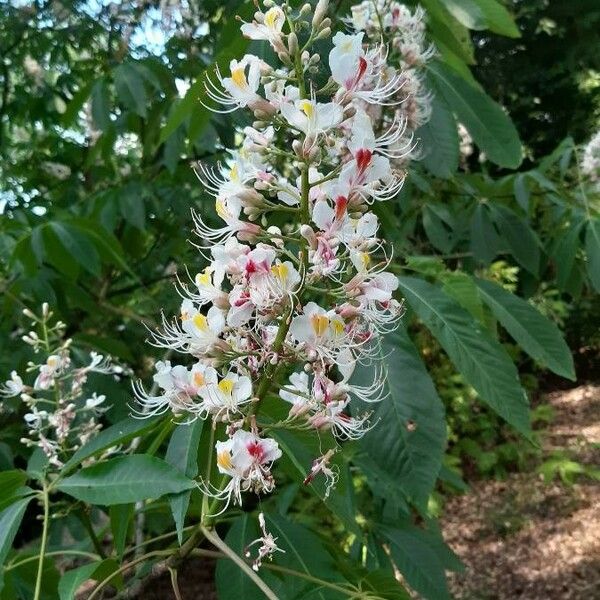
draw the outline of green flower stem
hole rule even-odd
[[[101,556],[100,555],[88,552],[75,550],[58,550],[58,551],[45,552],[44,557],[59,556],[79,556],[92,559],[90,560],[100,560]],[[17,568],[22,565],[39,560],[40,555],[38,554],[33,556],[28,557],[16,562],[10,563],[4,567],[4,571],[7,572]]]
[[[33,600],[39,600],[41,592],[41,588],[43,571],[43,565],[47,543],[49,520],[49,494],[47,485],[45,481],[43,481],[42,499],[44,512],[43,517],[43,525],[41,542],[38,565],[35,588]]]

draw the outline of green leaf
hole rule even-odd
[[[22,520],[23,516],[31,498],[24,498],[15,502],[0,512],[0,565],[4,565],[7,556],[9,552]]]
[[[517,430],[526,436],[530,436],[528,401],[525,393],[520,384],[516,368],[503,347],[466,311],[455,301],[444,293],[441,289],[423,280],[411,277],[398,277],[399,286],[409,304],[442,346],[458,370],[475,389],[481,398],[485,402]]]
[[[85,233],[69,225],[69,224],[56,221],[52,221],[48,225],[49,230],[53,233],[66,252],[67,261],[79,263],[82,267],[95,276],[99,276],[101,271],[98,252]]]
[[[502,238],[508,246],[508,248],[518,263],[535,276],[538,276],[540,265],[540,242],[537,236],[528,223],[506,206],[496,204],[491,207],[493,216]]]
[[[575,263],[577,252],[580,247],[580,233],[584,224],[584,220],[579,220],[570,225],[567,231],[562,230],[558,232],[557,238],[552,251],[552,256],[554,260],[556,271],[556,278],[559,288],[564,291],[568,291],[568,285]]]
[[[474,0],[481,12],[490,31],[509,37],[516,38],[521,36],[520,32],[512,16],[500,1],[494,0]]]
[[[122,215],[126,221],[138,229],[143,230],[146,223],[146,208],[141,186],[135,184],[131,184],[121,189],[119,196],[119,207]]]
[[[593,288],[600,293],[600,219],[589,220],[586,228],[585,241],[587,260],[587,269]]]
[[[125,547],[130,523],[134,513],[134,504],[118,504],[110,507],[109,513],[110,519],[111,530],[113,538],[113,546],[117,556],[121,559]]]
[[[465,81],[456,71],[439,61],[432,61],[427,68],[435,91],[443,97],[456,115],[459,121],[463,123],[480,149],[485,152],[489,160],[503,167],[514,168],[518,167],[522,159],[522,149],[518,133],[512,121],[502,108],[481,90]]]
[[[485,323],[485,317],[484,308],[477,287],[469,275],[459,271],[444,274],[442,278],[443,287],[443,291],[453,298],[475,318],[481,323]]]
[[[376,598],[380,598],[386,600],[410,600],[411,596],[403,586],[399,582],[393,574],[388,571],[378,570],[370,573],[360,581],[360,589],[370,591],[376,593]]]
[[[156,426],[159,421],[157,417],[143,419],[128,417],[127,418],[101,431],[86,444],[80,447],[70,459],[65,464],[62,470],[63,475],[67,473],[84,460],[93,456],[111,447],[126,443],[132,440],[136,437],[141,436],[148,432]]]
[[[110,574],[118,570],[119,566],[114,559],[110,558],[100,561],[96,561],[65,572],[62,576],[58,584],[58,592],[60,600],[74,600],[77,596],[77,592],[81,585],[90,579],[94,579],[97,581],[102,581],[108,578]],[[111,579],[110,583],[118,588],[122,588],[123,583],[121,574],[116,574]]]
[[[423,155],[422,162],[429,172],[436,177],[449,178],[457,171],[459,159],[459,145],[456,121],[446,102],[440,96],[433,96],[432,101],[432,111],[430,120],[418,129],[416,133],[416,138],[421,140],[419,145],[422,149]]]
[[[193,422],[180,424],[176,427],[170,439],[165,458],[166,462],[172,465],[187,477],[194,478],[198,473],[198,453],[204,421],[197,419]],[[182,544],[184,522],[190,499],[191,491],[187,490],[169,498],[170,507],[176,526],[179,543]]]
[[[427,7],[428,15],[428,24],[431,31],[434,42],[437,47],[440,42],[450,51],[465,63],[470,65],[475,64],[474,50],[469,31],[466,27],[459,22],[440,4],[439,0],[426,0],[423,4]]]
[[[174,469],[163,460],[147,455],[132,455],[112,459],[87,467],[64,479],[57,485],[57,489],[85,502],[102,505],[110,505],[130,503],[151,498],[158,498],[166,494],[179,492],[194,487],[194,482]]]
[[[466,27],[473,30],[481,30],[486,29],[487,24],[482,11],[474,0],[440,0],[451,15],[460,23]]]
[[[33,451],[28,461],[26,473],[31,477],[40,480],[44,477],[45,470],[49,463],[48,457],[40,447],[36,447]]]
[[[111,125],[110,110],[110,100],[108,87],[104,78],[99,78],[94,84],[91,91],[91,111],[94,122],[98,127],[100,129],[104,131]]]
[[[0,472],[0,489],[2,492],[2,497],[9,497],[16,493],[18,489],[22,488],[27,480],[27,476],[25,472],[20,470],[9,470],[7,471]]]
[[[382,353],[390,396],[380,403],[373,405],[374,411],[371,422],[377,423],[376,427],[367,433],[360,442],[360,449],[368,455],[369,459],[382,466],[404,495],[422,508],[426,506],[429,495],[433,489],[441,466],[446,440],[446,428],[443,405],[428,373],[405,329],[401,328],[384,338]]]
[[[503,5],[496,0],[441,0],[448,11],[461,23],[470,29],[477,30],[489,29],[494,32],[503,35],[511,37],[519,37],[520,33],[512,17]]]
[[[431,600],[450,600],[445,574],[445,566],[435,550],[430,543],[424,532],[413,526],[395,527],[381,525],[377,527],[377,533],[384,538],[389,545],[390,551],[395,564],[402,574],[408,584],[417,592],[425,598]]]
[[[496,284],[487,280],[475,279],[483,299],[493,312],[496,318],[527,354],[557,374],[572,380],[576,379],[572,356],[568,346],[565,342],[558,327],[527,302]]]
[[[477,204],[472,217],[470,229],[471,249],[476,259],[480,260],[485,264],[489,264],[502,249],[501,240],[490,217],[489,210],[485,204]]]
[[[62,576],[59,582],[58,588],[58,592],[60,600],[74,600],[74,599],[79,588],[84,582],[90,579],[101,563],[100,561],[97,561],[66,571]]]
[[[115,88],[120,101],[143,118],[147,116],[147,109],[146,104],[147,100],[143,77],[137,70],[135,65],[130,63],[125,63],[116,67],[114,74]]]
[[[90,81],[82,86],[74,95],[70,102],[69,102],[61,120],[64,127],[70,127],[75,121],[80,111],[88,98],[89,98],[94,82]]]

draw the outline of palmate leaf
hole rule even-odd
[[[408,499],[423,509],[434,486],[440,469],[446,442],[446,429],[443,406],[432,381],[405,329],[401,328],[386,336],[382,349],[383,359],[387,372],[387,379],[390,396],[374,406],[372,421],[378,424],[361,439],[360,448],[374,463],[382,466],[389,478]]]
[[[85,502],[107,506],[130,503],[152,498],[158,498],[166,494],[175,494],[194,487],[195,483],[161,459],[147,455],[132,455],[112,459],[86,468],[63,480],[57,485],[57,489]]]
[[[483,401],[487,404],[517,430],[526,436],[530,435],[529,413],[527,396],[520,384],[516,367],[502,346],[464,309],[438,287],[418,278],[410,277],[398,277],[400,289],[409,304],[444,349],[458,370],[475,389]]]
[[[557,326],[527,302],[496,284],[492,282],[479,279],[475,279],[482,298],[502,325],[521,347],[524,351],[541,364],[556,373],[571,380],[575,381],[575,374],[572,356],[569,348],[565,342]]]

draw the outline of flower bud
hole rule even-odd
[[[321,26],[322,29],[329,27],[330,29],[332,23],[330,18],[326,18],[322,21]]]
[[[306,50],[302,52],[301,56],[301,60],[303,64],[308,64],[308,63],[310,59],[310,53]]]
[[[315,30],[319,27],[328,10],[329,0],[319,0],[316,6],[312,21],[312,25]]]
[[[303,224],[300,228],[300,233],[310,244],[314,241],[316,237],[314,232],[312,228],[307,224]]]
[[[38,319],[37,318],[36,316],[30,309],[26,308],[24,309],[23,310],[23,315],[34,320]]]
[[[298,40],[296,34],[292,32],[288,36],[288,50],[290,55],[294,55],[297,52],[298,48]]]
[[[301,7],[300,12],[300,16],[303,16],[310,13],[312,9],[312,5],[311,7],[310,3],[306,3]]]
[[[324,39],[330,36],[331,34],[331,29],[328,27],[320,31],[320,32],[315,39],[315,40],[319,40]]]

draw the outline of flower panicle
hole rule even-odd
[[[327,0],[320,0],[313,11],[307,3],[299,12],[267,0],[240,30],[245,37],[269,42],[280,62],[272,65],[250,54],[231,61],[227,71],[218,69],[205,83],[207,104],[220,113],[243,109],[254,115],[254,124],[238,132],[239,144],[222,163],[195,165],[196,176],[214,203],[214,214],[193,212],[198,247],[209,264],[197,274],[178,279],[177,288],[182,300],[179,316],[172,320],[163,317],[162,331],[152,333],[152,344],[193,357],[190,367],[158,361],[151,392],[138,384],[134,389],[143,414],[170,412],[226,424],[227,438],[215,442],[216,467],[224,483],[218,486],[210,476],[199,481],[201,491],[221,504],[221,511],[243,502],[243,493],[269,494],[276,486],[271,466],[283,455],[277,441],[266,434],[277,426],[312,431],[322,440],[328,438],[335,447],[307,465],[306,485],[323,476],[327,495],[337,482],[338,468],[331,462],[335,449],[346,440],[357,440],[378,424],[373,412],[364,407],[386,401],[386,371],[382,362],[381,337],[398,326],[403,306],[395,297],[399,282],[388,269],[392,257],[379,233],[379,222],[372,205],[395,198],[403,185],[410,159],[415,157],[414,129],[423,121],[413,115],[415,98],[424,99],[416,69],[431,55],[425,46],[423,12],[403,9],[396,14],[397,3],[376,1],[378,11],[392,6],[391,17],[376,25],[374,12],[365,16],[366,4],[352,9],[352,33],[332,33]],[[267,398],[290,405],[285,421],[261,425],[262,402]],[[313,44],[332,38],[326,61],[313,51]],[[258,561],[271,553],[271,541],[264,527]],[[371,380],[362,381],[356,365],[373,366]]]

